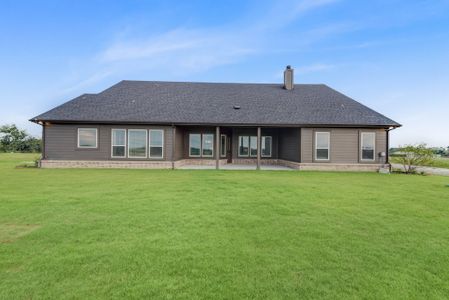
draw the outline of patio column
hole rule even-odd
[[[216,135],[215,142],[215,148],[216,166],[217,171],[219,168],[220,150],[220,127],[218,126],[216,126],[216,132],[215,137]]]
[[[261,162],[261,127],[258,127],[257,130],[257,169],[260,170]]]
[[[172,128],[172,169],[175,169],[175,162],[176,144],[176,126],[173,125]]]

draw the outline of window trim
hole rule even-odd
[[[376,132],[371,132],[367,131],[369,132],[361,132],[360,139],[360,161],[374,162],[376,159]],[[364,159],[363,156],[363,136],[366,135],[373,135],[373,158],[371,159]]]
[[[196,158],[201,157],[202,151],[202,134],[200,133],[189,133],[189,157],[193,157]],[[200,139],[200,147],[199,145],[200,150],[199,155],[195,155],[191,154],[191,136],[193,135],[199,135]]]
[[[148,130],[146,129],[128,129],[127,132],[128,132],[127,145],[127,157],[129,158],[146,159],[148,156]],[[131,156],[129,153],[130,148],[129,145],[129,140],[130,142],[129,135],[131,131],[141,131],[145,132],[145,156]]]
[[[220,134],[220,157],[226,157],[227,153],[227,135],[225,134]],[[223,142],[222,144],[223,139],[224,137],[224,148],[223,146]],[[224,149],[224,154],[223,152]]]
[[[201,136],[201,149],[200,154],[201,152],[201,157],[204,157],[209,158],[214,157],[215,151],[215,146],[214,148],[215,140],[215,134],[213,133],[202,133]],[[203,152],[204,135],[208,135],[212,136],[212,154],[210,155],[204,155]]]
[[[261,136],[261,145],[260,149],[261,157],[272,157],[272,148],[273,140],[272,136]],[[271,142],[270,143],[270,155],[263,155],[263,151],[262,147],[264,138],[270,138]]]
[[[78,128],[77,129],[77,148],[82,149],[98,149],[98,128],[84,127],[80,127]],[[95,130],[95,146],[80,146],[80,129],[82,130],[87,129],[91,130]]]
[[[315,133],[315,154],[315,160],[318,161],[329,161],[330,159],[330,132],[328,131],[318,131],[316,132]],[[318,137],[317,139],[318,134],[327,134],[328,146],[327,148],[318,148]],[[319,149],[326,149],[328,150],[328,154],[326,159],[316,157],[318,156],[317,153]]]
[[[126,158],[127,156],[127,129],[117,128],[111,128],[111,158]],[[114,143],[113,136],[113,132],[116,131],[124,131],[125,133],[125,144],[123,145],[115,145]],[[125,151],[123,156],[114,156],[113,153],[113,147],[115,146],[123,146],[125,147]]]
[[[154,159],[163,159],[164,157],[165,146],[164,148],[165,141],[165,133],[164,129],[149,129],[148,132],[148,157]],[[162,146],[161,144],[162,150],[162,155],[160,156],[151,156],[151,132],[158,131],[162,133]],[[153,146],[156,147],[160,147],[158,146]]]

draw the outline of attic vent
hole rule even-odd
[[[239,105],[235,105],[232,107],[236,110],[240,109],[241,107]]]

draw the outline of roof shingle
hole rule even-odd
[[[30,121],[39,121],[127,123],[205,124],[282,125],[323,125],[396,127],[401,125],[396,122],[323,84],[296,84],[294,90],[285,90],[278,84],[203,83],[142,81],[123,81],[97,94],[85,94],[34,118]],[[240,105],[240,109],[233,108]]]

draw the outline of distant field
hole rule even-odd
[[[22,161],[32,161],[36,155],[0,154],[0,299],[326,299],[449,299],[449,181],[448,177],[366,173],[338,173],[287,171],[145,170],[45,169],[14,168]]]
[[[435,159],[432,163],[425,165],[428,166],[441,168],[445,168],[449,169],[449,158],[435,158]],[[396,157],[390,157],[390,162],[393,163],[399,163],[399,159]]]

